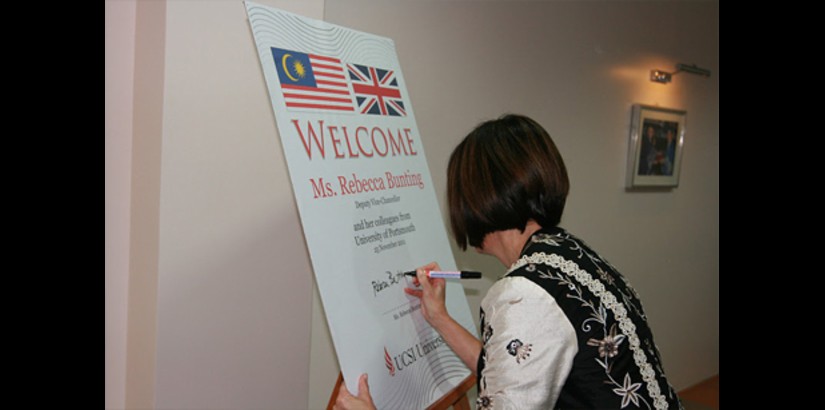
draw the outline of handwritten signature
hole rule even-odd
[[[386,280],[374,280],[370,283],[372,283],[374,297],[376,297],[379,293],[388,289],[398,284],[407,282],[403,280],[404,278],[404,271],[398,271],[394,273],[390,271],[385,271],[386,276]]]

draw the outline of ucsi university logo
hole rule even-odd
[[[386,348],[384,346],[385,364],[388,369],[391,376],[395,376],[396,370],[391,357],[390,357],[389,353]]]
[[[384,350],[384,355],[385,365],[389,372],[390,376],[395,376],[396,371],[402,371],[406,368],[414,364],[417,360],[430,354],[446,343],[440,335],[436,337],[425,341],[408,348],[393,356],[389,352],[385,345]]]

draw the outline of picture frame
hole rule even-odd
[[[626,188],[651,187],[677,187],[679,182],[683,147],[686,130],[686,120],[687,112],[683,110],[659,107],[641,104],[634,104],[632,110],[627,167]]]

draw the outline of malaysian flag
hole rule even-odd
[[[272,51],[286,106],[290,108],[318,110],[354,111],[352,96],[349,89],[341,61],[335,58],[328,57],[282,49],[272,47]]]
[[[356,98],[359,113],[392,116],[406,116],[406,113],[395,71],[355,64],[347,64],[348,72]]]

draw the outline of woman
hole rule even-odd
[[[532,119],[518,115],[509,115],[480,124],[453,150],[448,167],[448,201],[452,233],[460,248],[474,247],[478,252],[496,257],[508,269],[503,277],[493,284],[481,304],[481,341],[451,318],[445,309],[444,279],[428,279],[426,272],[439,269],[435,263],[417,269],[416,288],[404,291],[422,299],[422,314],[478,378],[478,409],[618,408],[667,409],[682,408],[677,395],[667,381],[639,297],[620,272],[579,239],[558,226],[570,187],[564,162],[548,133]],[[348,409],[373,408],[365,376],[361,377],[358,397],[351,395],[343,384],[335,408]]]

